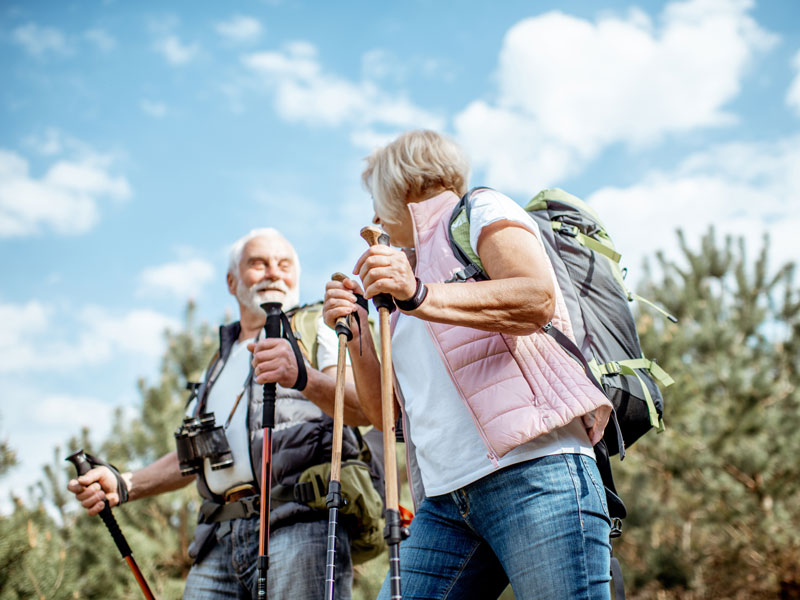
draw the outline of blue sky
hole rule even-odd
[[[755,249],[764,231],[771,232],[775,261],[797,259],[800,204],[800,4],[795,1],[712,0],[616,2],[309,2],[7,2],[0,2],[0,434],[18,450],[23,463],[0,482],[0,497],[24,493],[55,446],[87,424],[98,441],[106,434],[114,406],[138,406],[137,377],[154,378],[163,349],[162,329],[179,326],[187,299],[195,298],[201,318],[214,323],[236,308],[224,285],[227,245],[254,227],[277,226],[297,247],[302,263],[301,300],[318,299],[331,272],[350,269],[363,247],[357,231],[371,218],[371,203],[360,184],[362,159],[371,149],[409,128],[432,127],[460,140],[473,161],[472,183],[496,186],[522,204],[542,187],[559,186],[583,197],[599,209],[628,265],[634,269],[658,248],[674,253],[676,227],[684,227],[691,242],[713,222],[719,231],[744,235]]]

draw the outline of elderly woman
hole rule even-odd
[[[462,268],[448,244],[448,223],[452,210],[467,187],[468,163],[455,143],[431,131],[412,131],[370,155],[362,178],[373,198],[375,218],[397,248],[373,245],[360,257],[354,269],[367,299],[384,292],[399,301],[391,333],[396,396],[401,408],[409,454],[409,476],[416,507],[409,538],[400,545],[403,596],[407,598],[497,598],[509,581],[517,599],[540,598],[571,600],[609,598],[610,526],[604,492],[591,447],[601,439],[611,405],[586,377],[582,369],[541,328],[551,321],[563,331],[572,331],[556,279],[533,222],[519,205],[492,189],[475,193],[470,223],[471,243],[491,280],[482,282],[444,283]],[[371,343],[360,344],[356,323],[349,349],[362,411],[380,427],[379,364]],[[327,324],[358,309],[355,294],[363,291],[355,279],[327,284],[324,315]],[[389,597],[387,581],[379,598]]]

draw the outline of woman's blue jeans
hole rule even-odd
[[[565,454],[544,457],[505,468],[449,494],[424,498],[410,526],[410,537],[400,544],[401,583],[403,599],[468,599],[485,600],[499,597],[509,581],[517,600],[597,600],[610,598],[610,525],[603,486],[594,459],[578,454]],[[378,599],[390,599],[387,577]]]

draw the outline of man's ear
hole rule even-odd
[[[228,288],[230,294],[236,296],[237,281],[234,275],[229,271],[226,276],[226,280]]]

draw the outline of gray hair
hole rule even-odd
[[[251,231],[232,244],[229,251],[229,263],[228,272],[232,274],[238,281],[240,277],[239,268],[243,250],[247,243],[256,238],[263,238],[283,241],[290,248],[294,262],[296,271],[296,276],[299,284],[300,270],[300,264],[298,255],[294,247],[277,229],[271,228],[258,228]]]
[[[367,165],[362,175],[362,181],[372,195],[375,212],[381,220],[392,223],[401,223],[408,215],[406,207],[410,200],[423,200],[448,189],[460,196],[466,192],[470,169],[468,159],[460,147],[449,138],[430,130],[417,130],[404,133],[391,143],[375,151],[366,159]]]

